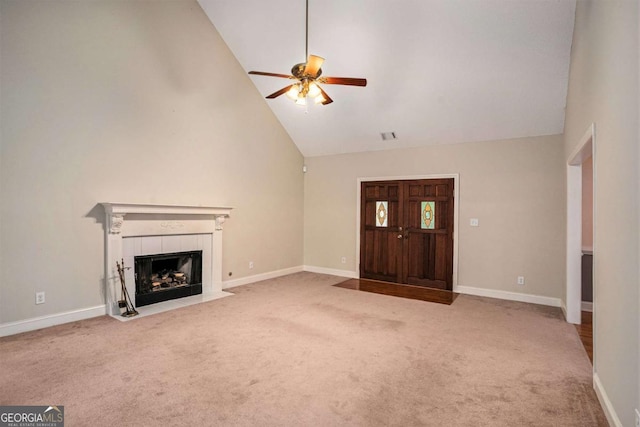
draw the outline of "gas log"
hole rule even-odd
[[[188,285],[188,281],[185,273],[178,271],[164,270],[157,273],[153,273],[151,277],[152,291],[157,291],[164,288],[179,287]]]

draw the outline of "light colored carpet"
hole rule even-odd
[[[335,426],[339,425],[382,426],[607,426],[591,384],[591,366],[574,328],[563,321],[559,309],[462,295],[450,306],[331,287],[344,279],[333,276],[300,273],[232,289],[234,296],[123,323],[106,316],[0,339],[0,404],[39,405],[64,404],[67,426],[205,426],[224,425]]]

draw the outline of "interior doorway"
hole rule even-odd
[[[585,312],[592,312],[593,298],[593,159],[590,155],[582,164],[582,244],[581,297],[582,323],[585,323]]]
[[[381,181],[361,182],[360,195],[360,262],[359,271],[360,277],[404,284],[408,284],[451,291],[453,287],[454,257],[454,195],[455,185],[453,178]]]
[[[582,267],[583,245],[583,164],[590,158],[593,166],[592,180],[593,184],[592,196],[595,200],[596,165],[595,146],[595,124],[592,124],[581,139],[573,153],[569,156],[567,166],[567,238],[566,299],[565,315],[568,323],[581,324],[583,265]],[[592,244],[591,251],[595,255],[595,233],[592,233]],[[592,224],[596,224],[596,212],[592,209]]]

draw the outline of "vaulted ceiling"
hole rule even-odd
[[[324,89],[334,100],[333,104],[301,107],[285,96],[272,100],[265,100],[303,154],[308,156],[556,134],[563,132],[575,4],[575,0],[309,0],[309,53],[324,57],[323,76],[366,77],[368,87],[324,85]],[[200,4],[245,71],[255,70],[289,74],[292,65],[305,61],[305,0],[199,0]],[[264,96],[290,84],[287,79],[259,76],[250,76],[258,91]],[[383,141],[380,132],[395,132],[398,139]]]

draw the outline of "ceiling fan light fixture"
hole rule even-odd
[[[294,101],[298,99],[298,96],[300,92],[300,88],[299,85],[292,85],[290,89],[286,92],[287,97],[288,97]]]
[[[300,98],[299,96],[295,102],[298,105],[303,106],[307,106],[306,97],[302,96]]]
[[[321,104],[327,100],[320,94],[314,98],[314,103],[317,104]]]
[[[321,96],[321,91],[318,85],[317,84],[312,82],[312,83],[309,84],[309,88],[308,95],[309,96],[312,98],[317,98],[320,94]]]

